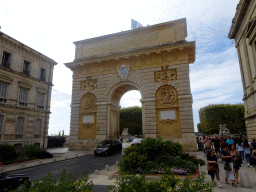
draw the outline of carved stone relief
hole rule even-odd
[[[81,108],[83,112],[91,111],[95,108],[96,104],[96,97],[92,94],[87,94],[82,98],[81,103]]]
[[[155,82],[163,82],[166,86],[168,83],[168,81],[177,80],[177,70],[175,69],[168,69],[168,66],[163,66],[165,67],[161,67],[161,71],[156,71],[154,74]]]
[[[172,88],[172,86],[164,86],[160,87],[156,94],[157,100],[160,104],[165,105],[170,105],[174,104],[177,98],[177,94],[175,90],[175,89]]]
[[[119,66],[117,69],[117,71],[121,79],[123,80],[127,78],[129,71],[129,65],[122,64],[120,68]]]
[[[176,120],[167,119],[160,121],[164,124],[169,125],[173,124]]]
[[[81,90],[83,91],[87,91],[89,94],[89,92],[97,87],[97,79],[91,79],[91,77],[88,77],[87,80],[83,81],[81,81]]]

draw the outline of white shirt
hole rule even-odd
[[[244,151],[244,148],[242,146],[243,144],[242,143],[240,144],[242,145],[236,144],[237,151]]]

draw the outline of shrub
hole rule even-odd
[[[109,192],[132,192],[130,191],[139,192],[143,191],[148,192],[166,192],[170,191],[175,192],[181,191],[182,192],[192,192],[205,191],[212,192],[213,188],[217,186],[215,182],[207,183],[203,183],[205,178],[206,173],[204,171],[203,173],[199,175],[196,179],[194,179],[190,177],[186,177],[184,181],[182,181],[175,176],[173,175],[168,175],[162,176],[160,180],[147,181],[144,176],[138,176],[132,175],[134,176],[121,175],[121,177],[117,178],[116,182],[117,186],[109,186],[108,189]]]
[[[10,161],[16,158],[17,156],[17,152],[14,146],[9,144],[0,144],[0,152],[1,160],[2,162],[6,161]]]
[[[182,145],[176,142],[170,141],[164,141],[160,138],[158,139],[152,138],[148,138],[142,142],[140,146],[131,146],[126,149],[120,164],[120,169],[121,173],[125,173],[130,174],[135,172],[144,173],[157,173],[170,172],[171,167],[175,166],[179,168],[186,168],[190,172],[194,172],[198,165],[198,163],[195,157],[188,154],[183,151]]]
[[[48,191],[61,192],[71,192],[69,191],[76,192],[84,191],[88,192],[92,191],[92,190],[94,186],[91,180],[89,183],[89,178],[87,172],[85,172],[83,176],[78,180],[78,176],[76,174],[72,175],[71,173],[67,175],[66,169],[63,169],[61,175],[59,182],[54,178],[50,172],[46,173],[48,174],[40,180],[41,181],[37,180],[34,181],[32,186],[29,188],[25,186],[23,189],[24,192],[35,192],[33,191],[42,192]]]
[[[19,158],[24,159],[35,159],[40,157],[42,153],[45,153],[46,151],[47,150],[38,147],[34,145],[24,145],[26,146],[22,146],[18,151],[18,154]]]

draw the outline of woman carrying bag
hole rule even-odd
[[[217,158],[217,155],[216,157],[215,152],[212,148],[209,152],[208,156],[207,154],[208,169],[208,173],[211,177],[212,181],[215,182],[214,179],[216,174],[216,178],[218,182],[218,187],[222,187],[221,182],[220,184],[219,169]]]
[[[225,176],[225,181],[227,185],[228,183],[228,177],[232,182],[232,186],[236,187],[235,179],[233,170],[233,166],[232,157],[229,152],[229,148],[228,144],[224,144],[223,147],[222,151],[221,152],[221,156],[223,160],[224,164]]]

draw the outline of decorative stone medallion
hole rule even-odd
[[[159,103],[163,105],[170,105],[174,104],[177,98],[177,94],[175,89],[172,88],[172,86],[163,86],[159,88],[157,92],[156,97]]]
[[[127,78],[129,71],[129,65],[122,64],[120,68],[119,66],[117,69],[117,71],[121,79],[123,80]]]
[[[87,94],[82,98],[81,105],[82,111],[90,111],[94,109],[96,105],[96,97],[92,94]]]
[[[81,81],[81,90],[83,91],[87,91],[89,93],[91,90],[96,88],[97,86],[97,79],[91,79],[91,77],[88,77],[87,80]]]
[[[161,71],[156,71],[154,75],[155,75],[155,82],[163,82],[164,84],[168,84],[168,81],[175,80],[177,80],[177,70],[175,69],[168,69],[168,66],[163,66],[165,67],[161,67]]]

